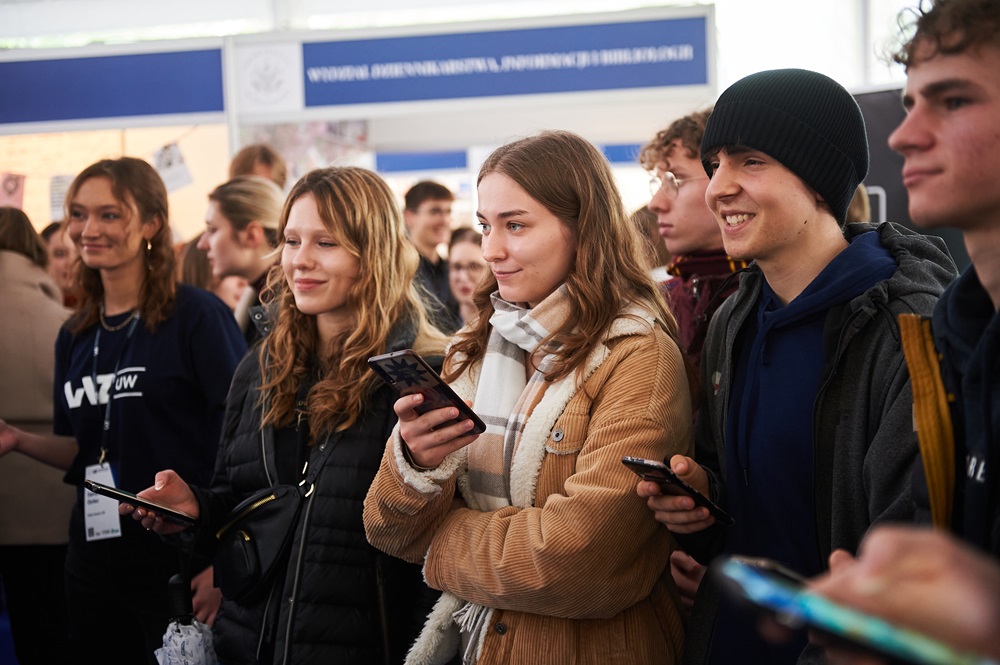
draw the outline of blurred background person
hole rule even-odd
[[[71,308],[75,306],[77,297],[74,291],[76,283],[76,266],[78,255],[75,247],[66,234],[62,222],[52,222],[41,231],[41,237],[46,245],[48,256],[48,273],[62,291],[64,305]]]
[[[188,486],[185,475],[163,470],[142,496],[199,517],[198,542],[211,551],[219,542],[214,536],[239,501],[276,483],[297,485],[310,470],[321,469],[293,527],[291,554],[276,566],[277,572],[246,597],[225,598],[215,626],[215,649],[224,664],[400,663],[438,594],[424,586],[420,567],[380,553],[366,541],[361,509],[396,418],[392,408],[396,393],[368,369],[367,357],[408,347],[440,358],[446,339],[429,324],[412,279],[418,263],[416,252],[403,236],[399,208],[389,187],[372,171],[349,167],[312,170],[293,186],[282,219],[281,270],[272,270],[268,290],[274,294],[271,329],[258,352],[247,353],[236,374],[227,404],[226,424],[212,488]],[[132,515],[158,532],[173,533],[180,529],[141,509]]]
[[[736,290],[739,281],[731,276],[748,262],[731,259],[724,250],[722,231],[706,202],[705,195],[709,181],[699,157],[702,137],[712,110],[708,109],[690,114],[674,121],[641,149],[639,160],[641,165],[651,173],[649,209],[657,216],[658,228],[665,247],[672,257],[666,269],[670,279],[660,284],[678,324],[682,349],[696,368],[700,367],[701,354],[710,319],[725,298]]]
[[[433,181],[421,181],[412,186],[406,193],[404,199],[404,219],[409,240],[419,252],[420,262],[416,277],[417,281],[434,299],[428,303],[434,324],[449,335],[459,328],[458,304],[450,292],[447,257],[441,255],[440,248],[449,242],[451,232],[453,193],[445,186]]]
[[[637,209],[630,215],[630,219],[646,242],[644,244],[644,253],[646,262],[649,266],[652,276],[658,284],[669,278],[666,267],[670,260],[670,255],[659,233],[657,216],[646,205]]]
[[[448,271],[450,290],[453,298],[458,303],[460,323],[465,325],[474,319],[478,311],[473,299],[473,295],[487,267],[482,251],[482,234],[469,227],[461,227],[452,232],[449,245]]]
[[[214,277],[220,280],[232,276],[244,278],[250,283],[236,310],[237,321],[249,347],[262,337],[258,326],[263,316],[262,312],[254,310],[260,305],[260,295],[267,283],[269,269],[278,262],[278,226],[284,200],[283,192],[272,182],[258,176],[239,176],[215,188],[208,196],[209,201],[206,213],[206,229],[196,247],[206,251]]]
[[[53,433],[35,434],[0,421],[0,456],[14,450],[67,471],[65,481],[78,487],[71,515],[65,574],[74,663],[155,663],[154,653],[172,616],[166,585],[173,573],[191,574],[178,551],[130,520],[120,520],[117,511],[106,510],[82,489],[85,477],[135,493],[148,485],[159,469],[170,468],[205,483],[210,479],[222,425],[225,399],[234,370],[247,349],[230,312],[220,301],[200,290],[176,283],[166,187],[155,170],[143,160],[126,157],[98,161],[82,171],[72,182],[66,195],[67,231],[80,253],[80,304],[56,337]],[[211,572],[193,577],[195,613],[201,618],[214,613]]]
[[[0,574],[5,592],[15,653],[20,665],[42,665],[71,662],[63,575],[71,507],[76,499],[74,489],[62,481],[62,471],[22,456],[8,456],[0,459]],[[58,331],[71,312],[63,306],[63,292],[46,272],[47,250],[22,210],[0,206],[0,312],[0,419],[26,431],[43,433],[52,432],[54,347]]]
[[[275,183],[280,189],[284,190],[287,178],[287,166],[285,161],[275,149],[266,144],[251,144],[242,148],[232,159],[230,165],[229,178],[233,179],[239,176],[252,175],[263,177]]]
[[[846,220],[846,224],[859,223],[870,223],[872,219],[870,200],[867,189],[863,183],[859,185],[849,205]]]
[[[178,266],[177,264],[178,282],[198,287],[213,293],[223,301],[231,310],[235,312],[248,286],[248,281],[244,277],[232,275],[219,279],[212,274],[212,269],[206,251],[197,246],[201,235],[181,245],[177,253]]]

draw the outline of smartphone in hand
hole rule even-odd
[[[828,637],[839,646],[876,654],[892,663],[915,665],[997,665],[993,661],[971,654],[958,652],[949,646],[918,632],[891,624],[881,619],[832,601],[796,581],[763,560],[742,560],[737,557],[721,557],[710,566],[709,574],[715,577],[725,591],[738,600],[767,615],[779,623],[793,629],[807,628]]]
[[[486,425],[461,398],[450,388],[430,365],[411,349],[407,349],[368,358],[369,367],[386,383],[395,390],[400,397],[416,393],[422,394],[424,399],[414,410],[421,414],[437,409],[451,406],[458,409],[459,417],[455,420],[444,423],[438,427],[444,427],[468,419],[475,423],[469,433],[480,434],[486,431]]]
[[[695,502],[696,506],[707,508],[718,523],[727,526],[734,524],[734,519],[720,507],[693,487],[681,479],[664,463],[637,457],[623,456],[621,462],[644,480],[657,483],[665,494],[690,496]]]
[[[132,493],[86,479],[83,486],[91,492],[112,498],[122,503],[144,508],[154,512],[165,520],[186,527],[190,527],[196,525],[197,519],[189,514],[175,510],[164,505],[139,497]]]

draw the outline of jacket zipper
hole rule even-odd
[[[306,547],[306,534],[308,530],[310,514],[315,494],[311,489],[306,495],[306,503],[299,533],[300,542],[295,561],[295,566],[293,574],[291,595],[288,599],[289,606],[287,623],[285,629],[285,639],[283,656],[280,663],[290,663],[290,657],[292,630],[294,626],[298,593],[305,547]],[[328,442],[324,442],[318,449],[321,453]]]
[[[217,539],[221,539],[222,535],[234,524],[253,511],[277,498],[275,494],[272,493],[264,497],[253,503],[242,511],[232,519],[227,522],[224,526],[217,531],[216,535]]]
[[[390,661],[390,654],[388,628],[388,614],[385,596],[385,584],[383,564],[383,557],[379,553],[376,557],[376,578],[383,649],[383,661],[385,665],[389,665]]]

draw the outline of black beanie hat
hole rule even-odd
[[[726,146],[742,146],[760,151],[777,160],[822,196],[839,222],[843,224],[851,200],[857,187],[868,173],[869,153],[864,119],[857,102],[847,90],[825,75],[801,69],[783,69],[760,72],[741,79],[725,90],[719,98],[707,123],[701,146],[701,158],[706,171],[711,175],[706,155]]]

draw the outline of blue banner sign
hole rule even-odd
[[[630,22],[328,42],[302,44],[306,107],[442,99],[692,85],[708,85],[706,16]]]
[[[0,99],[0,124],[74,120],[137,116],[223,112],[223,74],[221,49],[24,61],[0,61],[0,80],[4,89]]]

